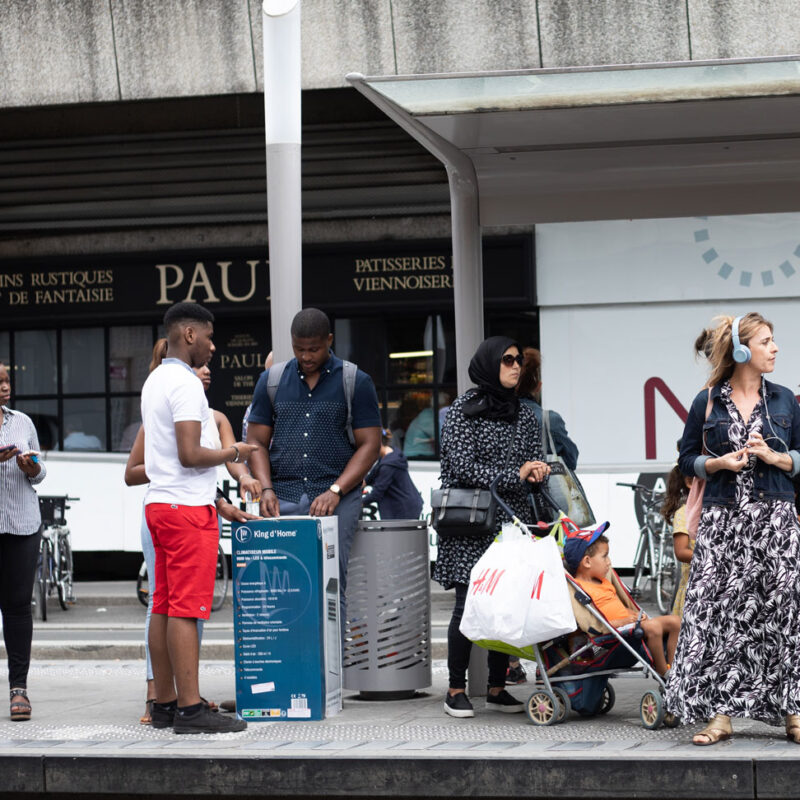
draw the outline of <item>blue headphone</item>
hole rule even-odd
[[[736,363],[746,363],[750,361],[752,356],[750,348],[740,342],[739,335],[739,323],[743,316],[738,316],[733,320],[732,327],[733,358]]]

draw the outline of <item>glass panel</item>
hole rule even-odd
[[[57,394],[57,386],[56,331],[23,331],[15,334],[14,372],[12,379],[17,395],[40,394]]]
[[[129,452],[141,425],[140,399],[138,396],[126,398],[111,398],[111,431],[112,443],[111,450],[119,452]]]
[[[564,71],[532,70],[497,75],[477,76],[418,77],[409,79],[369,79],[367,83],[411,114],[465,113],[486,109],[494,111],[646,102],[770,95],[794,93],[800,75],[800,60],[787,59],[778,61],[678,66],[582,68]]]
[[[0,362],[4,363],[8,366],[10,362],[10,333],[0,331]]]
[[[17,409],[27,414],[32,420],[37,431],[41,451],[58,449],[59,432],[56,400],[20,400],[14,405]]]
[[[443,424],[452,401],[458,396],[456,385],[442,387],[437,394],[437,409],[438,429],[437,433],[439,438],[437,442],[439,441]]]
[[[63,406],[64,420],[64,450],[81,451],[90,451],[105,450],[106,429],[105,400],[101,398],[64,400]]]
[[[147,376],[153,346],[151,326],[111,327],[109,334],[109,383],[111,392],[139,392]]]
[[[334,333],[333,350],[338,357],[356,363],[360,369],[368,374],[378,386],[385,382],[385,353],[384,349],[385,329],[383,320],[372,318],[356,318],[354,319],[337,319],[334,324]]]
[[[390,322],[387,326],[387,339],[389,350],[389,383],[406,383],[410,384],[429,383],[433,382],[433,347],[436,340],[435,331],[437,326],[431,321],[435,318],[420,317]]]
[[[62,332],[62,363],[63,367],[62,384],[64,394],[105,392],[104,367],[104,342],[103,331],[100,327],[89,329],[67,329]]]
[[[429,458],[435,456],[435,445],[436,437],[434,421],[434,411],[432,406],[433,394],[431,390],[403,391],[388,392],[388,425],[393,437],[393,447],[402,449],[408,458]]]

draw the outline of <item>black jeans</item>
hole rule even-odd
[[[31,603],[33,586],[38,557],[41,532],[31,535],[0,534],[0,610],[3,622],[3,633],[7,655],[10,688],[26,687],[29,668],[33,625]]]
[[[468,588],[468,584],[455,584],[455,603],[448,630],[448,654],[449,688],[454,689],[466,689],[466,675],[473,643],[461,633],[459,628],[465,605]],[[508,655],[489,649],[488,654],[489,675],[488,682],[489,688],[504,687],[508,662]]]

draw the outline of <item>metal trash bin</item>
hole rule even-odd
[[[362,700],[391,700],[412,697],[417,689],[429,687],[432,683],[431,662],[430,579],[427,523],[422,520],[362,520],[355,534],[350,553],[346,593],[346,619],[343,661],[343,685],[345,689],[358,690]]]

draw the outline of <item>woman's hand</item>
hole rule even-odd
[[[19,448],[15,447],[11,447],[8,449],[0,451],[0,463],[7,461],[16,456],[20,453]]]
[[[256,520],[260,517],[243,511],[230,503],[226,500],[219,500],[216,504],[216,508],[219,515],[225,519],[232,522],[245,522],[251,520]]]
[[[262,490],[261,483],[251,475],[246,475],[241,478],[239,482],[239,488],[240,496],[243,501],[246,501],[246,493],[250,494],[252,500],[256,501],[260,500]]]
[[[727,453],[722,456],[710,459],[706,463],[706,471],[711,474],[724,469],[735,472],[741,471],[748,464],[748,448],[746,447],[739,450]]]
[[[33,455],[26,453],[17,455],[17,466],[29,477],[34,477],[38,475],[41,470],[41,468],[39,464],[33,460]]]
[[[749,437],[746,447],[747,452],[756,456],[763,462],[767,464],[776,466],[781,469],[788,471],[792,469],[793,464],[790,456],[786,453],[780,453],[770,448],[766,443],[761,434],[755,433]]]
[[[540,483],[550,474],[551,470],[549,465],[540,461],[527,461],[521,467],[519,473],[521,481],[527,481],[531,483]]]

